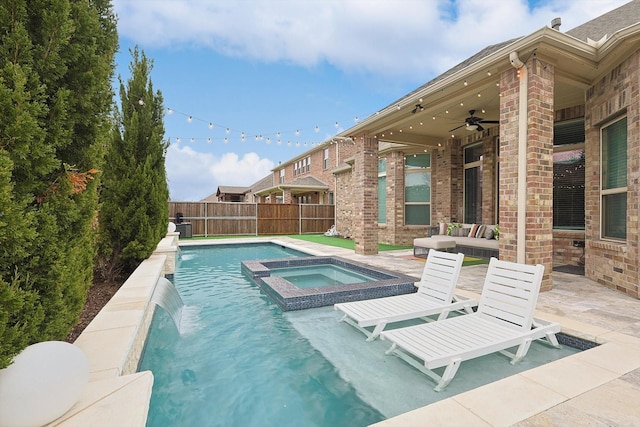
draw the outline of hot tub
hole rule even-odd
[[[246,261],[242,262],[242,271],[285,311],[296,310],[332,305],[336,303],[390,296],[415,292],[414,282],[418,280],[410,276],[337,257],[305,257],[287,259]]]

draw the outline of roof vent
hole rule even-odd
[[[561,24],[561,19],[559,16],[551,21],[551,26],[554,30],[558,30],[559,31]]]

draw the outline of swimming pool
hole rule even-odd
[[[180,334],[164,310],[156,310],[139,370],[151,369],[154,374],[154,384],[147,426],[259,426],[270,425],[289,426],[364,426],[384,419],[383,415],[362,400],[353,387],[340,377],[338,372],[292,325],[277,306],[240,272],[240,261],[250,259],[279,258],[297,256],[302,254],[276,245],[252,244],[182,249],[174,278],[174,282],[185,304]]]
[[[330,307],[284,312],[240,271],[240,262],[249,259],[278,258],[302,255],[280,246],[259,244],[182,248],[174,281],[185,303],[180,333],[176,329],[170,317],[162,310],[156,311],[139,370],[153,370],[154,384],[147,426],[183,425],[188,426],[365,426],[538,365],[577,352],[567,347],[559,352],[534,342],[526,359],[516,366],[510,365],[505,357],[497,354],[463,364],[455,379],[444,392],[434,393],[431,381],[397,358],[384,355],[388,342],[366,342],[357,330],[338,321],[340,316]]]

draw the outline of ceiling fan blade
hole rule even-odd
[[[466,124],[459,126],[448,131],[451,132],[452,132],[456,130],[467,126],[467,124]]]
[[[485,129],[479,124],[475,125],[477,126],[477,130],[476,128],[477,131],[481,131]]]
[[[499,124],[499,121],[495,120],[480,120],[479,123],[492,124]]]

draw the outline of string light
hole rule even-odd
[[[188,123],[201,122],[211,130],[218,129],[223,129],[227,135],[235,134],[235,130],[230,127],[220,125],[208,120],[204,120],[196,116],[175,110],[168,106],[165,111],[167,115],[171,115],[175,113],[184,116]],[[273,141],[278,141],[278,144],[283,144],[282,138],[283,132],[278,131],[276,134],[272,133],[267,133],[263,139],[262,133],[257,135],[256,140],[261,141],[265,141],[269,144]],[[210,143],[222,140],[222,138],[217,138],[214,136],[206,136],[202,138],[192,137],[187,139],[191,142],[204,141]],[[324,141],[311,142],[297,141],[296,146],[306,145],[321,145]],[[247,136],[247,132],[238,132],[239,136],[238,140],[245,143]],[[297,138],[305,131],[302,128],[298,128],[293,132]],[[315,133],[320,133],[321,124],[317,124],[312,128]],[[227,136],[224,143],[233,142],[233,138]],[[340,123],[335,120],[334,125],[336,129],[340,129]],[[184,138],[175,137],[174,141],[180,143]],[[357,124],[360,120],[359,116],[355,116],[354,120]],[[140,105],[143,105],[143,101],[139,100]],[[396,105],[400,108],[400,104]],[[174,139],[169,137],[169,140]]]

